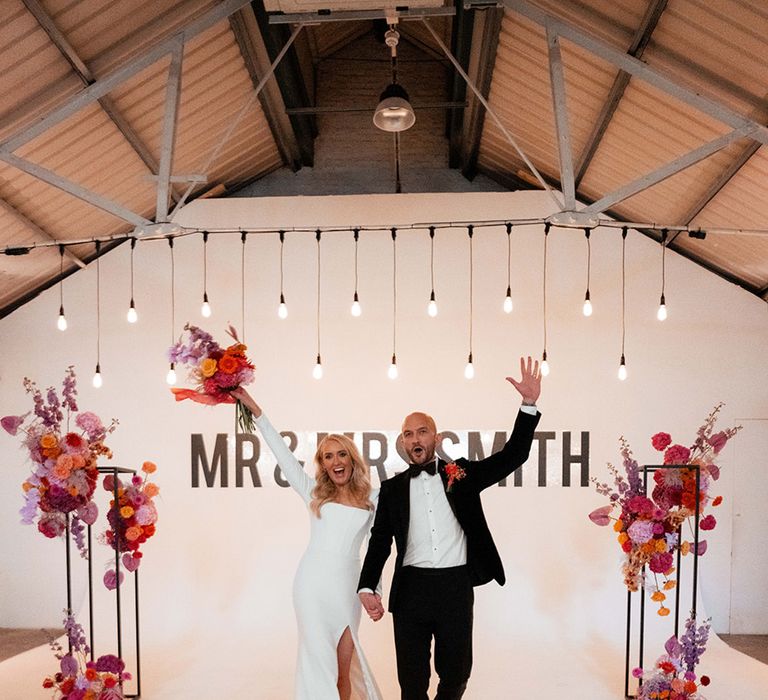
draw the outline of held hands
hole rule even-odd
[[[534,405],[539,397],[541,389],[541,375],[538,361],[534,362],[529,355],[527,359],[520,357],[521,376],[520,382],[511,377],[505,377],[517,390],[520,394],[525,404]]]
[[[380,620],[384,614],[384,608],[381,602],[381,598],[378,594],[360,591],[358,595],[363,606],[369,616],[374,622]]]

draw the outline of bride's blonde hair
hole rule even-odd
[[[330,441],[337,441],[349,455],[352,463],[352,474],[348,483],[350,492],[356,504],[365,508],[372,509],[373,505],[370,499],[371,483],[368,465],[364,461],[353,441],[344,435],[332,433],[324,437],[318,445],[314,458],[316,469],[315,477],[316,483],[311,495],[310,508],[319,519],[321,506],[334,499],[338,489],[322,465],[322,456],[326,443]]]

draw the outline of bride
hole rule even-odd
[[[379,489],[371,489],[369,470],[352,441],[344,435],[330,434],[320,442],[314,457],[315,478],[308,476],[259,406],[244,388],[232,391],[233,397],[240,400],[253,412],[255,423],[292,488],[304,499],[310,514],[310,540],[294,578],[293,597],[299,636],[294,700],[381,700],[382,696],[369,669],[357,636],[361,612],[357,589],[360,566],[360,548],[371,527]]]

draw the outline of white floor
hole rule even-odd
[[[476,629],[474,670],[466,696],[467,700],[500,700],[531,698],[550,700],[566,697],[578,700],[618,700],[623,697],[623,638],[611,639],[600,633],[600,624],[578,633],[562,634],[544,623],[537,629],[515,629],[511,635],[501,619],[498,625],[486,617],[488,609],[482,609]],[[142,697],[148,700],[211,700],[218,697],[233,700],[287,700],[292,697],[292,658],[276,658],[267,639],[257,634],[228,633],[222,628],[200,629],[200,634],[164,647],[147,641],[142,649]],[[707,700],[756,700],[768,697],[768,666],[733,650],[713,635],[699,669],[713,680],[705,693]],[[40,687],[44,676],[56,670],[56,661],[47,647],[40,647],[0,663],[0,686],[4,700],[33,700],[50,698],[50,692]],[[362,630],[372,665],[385,698],[394,700],[399,697],[392,652],[387,641],[391,630],[388,620],[375,627],[364,623]]]

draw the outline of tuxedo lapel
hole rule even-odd
[[[407,542],[410,514],[410,477],[405,471],[397,484],[396,501],[398,505],[399,523],[403,537],[403,541]]]
[[[448,477],[445,470],[445,464],[441,459],[438,463],[438,472],[440,475],[447,500],[456,519],[459,520],[454,500],[454,495],[452,491],[449,492],[447,489]]]

